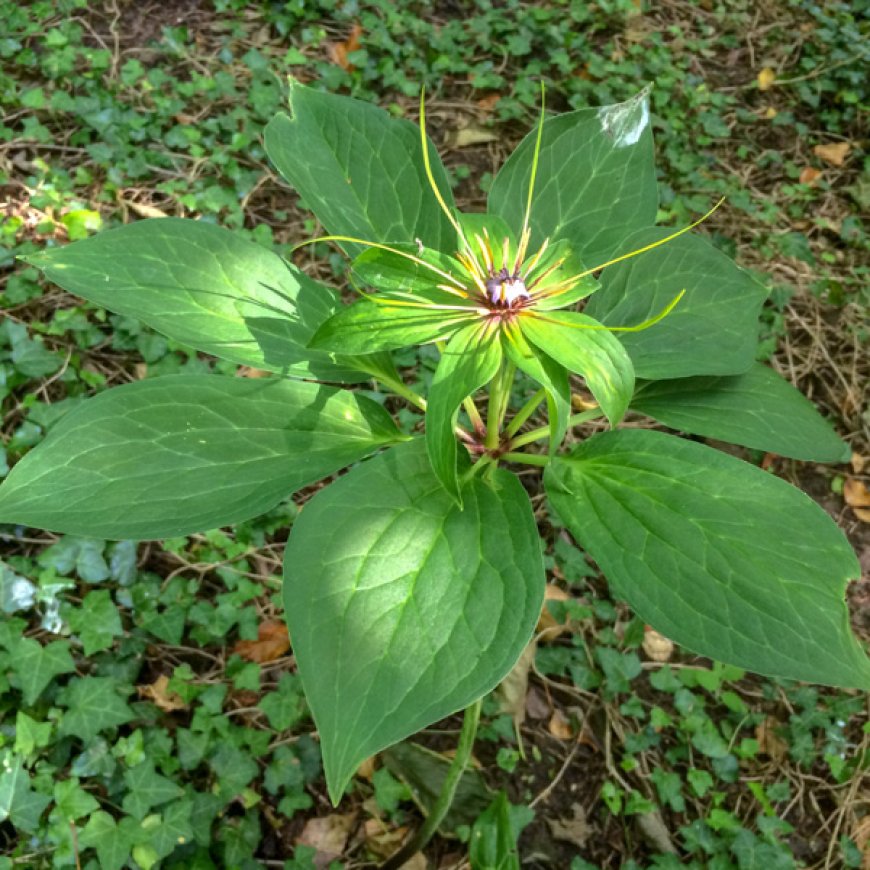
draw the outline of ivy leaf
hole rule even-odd
[[[565,311],[553,311],[543,315],[522,316],[519,321],[523,335],[542,352],[570,371],[581,375],[610,422],[614,426],[623,418],[634,390],[634,368],[621,343],[607,330],[584,328],[601,326],[595,320],[580,313]]]
[[[292,115],[278,114],[265,129],[266,153],[283,177],[296,189],[330,234],[350,236],[381,243],[414,243],[417,238],[436,250],[449,250],[454,243],[454,230],[439,206],[426,178],[419,129],[406,120],[393,118],[376,106],[347,97],[321,92],[291,80],[289,101]],[[428,144],[434,178],[449,208],[454,206],[446,174],[432,144]],[[360,246],[344,242],[345,249],[353,256],[361,250]]]
[[[592,267],[624,252],[626,234],[654,223],[658,204],[647,89],[624,103],[565,113],[544,121],[536,185],[531,207],[532,251],[548,237],[554,242],[565,239],[582,259]],[[504,219],[519,234],[527,201],[537,130],[533,130],[520,144],[498,173],[489,195],[488,210]]]
[[[110,648],[114,638],[123,633],[123,628],[118,610],[114,603],[108,590],[103,589],[90,592],[83,599],[80,607],[70,611],[67,620],[72,630],[77,633],[83,646],[84,655],[89,657],[95,653]]]
[[[152,832],[148,842],[161,858],[170,855],[178,846],[183,845],[193,838],[193,830],[191,824],[193,804],[189,799],[176,801],[164,808],[161,814],[160,823]]]
[[[683,289],[686,293],[666,317],[643,331],[621,333],[620,337],[634,364],[639,377],[653,380],[705,375],[729,375],[744,373],[753,365],[758,336],[758,316],[766,294],[764,287],[701,236],[689,233],[680,236],[659,247],[605,269],[601,277],[601,288],[590,297],[585,312],[608,326],[633,326],[659,314]],[[660,240],[674,231],[656,226],[633,234],[625,240],[626,250],[633,250]]]
[[[213,375],[174,375],[132,383],[101,393],[66,415],[38,447],[17,464],[0,488],[0,520],[107,538],[158,538],[222,526],[262,514],[301,486],[323,477],[383,446],[403,439],[385,410],[368,398],[302,381],[240,379]]]
[[[365,377],[326,354],[312,354],[306,345],[317,326],[340,305],[337,295],[270,251],[223,228],[201,221],[173,217],[139,221],[100,233],[88,239],[26,256],[27,261],[64,289],[119,314],[135,317],[159,332],[183,344],[236,363],[295,376],[337,380],[361,380]]]
[[[283,674],[279,682],[277,691],[268,693],[261,699],[258,705],[266,715],[272,728],[281,731],[288,729],[305,717],[307,710],[303,692],[296,675],[290,674]]]
[[[64,821],[72,821],[91,813],[99,808],[99,802],[90,794],[81,787],[77,777],[72,778],[55,783],[54,790],[55,807],[53,811]]]
[[[70,644],[66,641],[53,641],[44,646],[33,638],[21,638],[15,643],[13,651],[14,655],[13,659],[16,676],[26,705],[32,705],[50,682],[60,675],[74,671],[75,666],[70,654]]]
[[[819,415],[812,403],[774,371],[757,362],[747,373],[728,377],[700,377],[644,383],[631,402],[632,408],[678,430],[806,461],[837,462],[849,460],[850,447],[838,437],[829,423]]]
[[[118,823],[107,812],[99,811],[91,815],[86,826],[79,835],[79,842],[82,848],[92,848],[96,850],[101,870],[122,870],[137,839],[138,827],[133,819],[125,817]]]
[[[460,404],[468,396],[488,383],[495,375],[501,363],[502,355],[498,332],[485,321],[474,323],[459,330],[445,347],[431,384],[426,413],[426,445],[433,470],[448,492],[461,504],[460,486],[457,477],[457,445],[454,431]]]
[[[124,781],[128,789],[123,801],[123,810],[138,819],[142,819],[151,808],[179,797],[183,794],[183,789],[171,780],[157,773],[152,760],[147,759],[124,772]]]
[[[464,509],[460,510],[432,472],[423,444],[418,441],[390,450],[358,466],[314,496],[294,523],[285,553],[284,607],[303,685],[319,732],[330,796],[336,803],[356,767],[368,756],[467,705],[491,689],[507,674],[531,636],[543,598],[544,576],[538,535],[527,494],[514,474],[498,469],[486,480],[471,480],[462,490]]]
[[[544,474],[548,495],[560,519],[596,561],[613,587],[654,628],[692,651],[764,674],[840,686],[870,688],[870,661],[850,631],[844,593],[847,581],[860,573],[857,559],[834,521],[806,495],[758,468],[700,444],[655,431],[625,430],[593,436],[566,457],[555,457]]]
[[[33,790],[30,783],[30,777],[24,766],[23,759],[13,755],[7,750],[2,755],[2,773],[0,773],[0,822],[10,819],[15,826],[25,832],[32,833],[38,828],[40,816],[51,801],[50,797]]]
[[[90,742],[100,731],[116,727],[129,721],[134,718],[133,712],[118,694],[119,683],[114,679],[107,677],[90,677],[76,678],[67,686],[60,700],[68,709],[59,726],[59,734],[77,737],[85,743]]]

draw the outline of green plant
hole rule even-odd
[[[553,511],[645,621],[696,652],[765,673],[839,685],[870,686],[870,663],[848,630],[842,588],[858,572],[855,557],[832,521],[802,493],[754,466],[674,435],[619,425],[629,408],[676,429],[801,459],[836,461],[845,446],[805,399],[771,370],[754,364],[762,288],[698,235],[654,227],[657,199],[647,98],[549,118],[520,145],[493,182],[487,215],[461,214],[454,207],[443,169],[424,135],[372,106],[295,85],[291,89],[292,118],[281,114],[266,128],[266,151],[352,261],[352,281],[363,297],[349,306],[285,259],[214,225],[181,219],[146,220],[26,259],[67,290],[151,326],[178,343],[276,375],[263,380],[188,374],[156,378],[107,391],[73,409],[12,471],[0,490],[0,520],[113,539],[163,538],[240,521],[268,511],[290,493],[350,466],[348,473],[316,493],[293,524],[285,556],[284,605],[303,684],[319,731],[330,794],[336,802],[362,759],[457,709],[470,708],[463,744],[440,803],[444,810],[470,750],[480,698],[507,674],[531,635],[543,598],[544,575],[538,534],[527,494],[506,463],[540,467]],[[383,405],[364,395],[315,382],[359,383],[373,378],[425,414],[425,437],[403,434]],[[435,344],[441,355],[425,398],[398,373],[390,353],[416,344]],[[602,417],[614,427],[558,452],[576,425]],[[634,674],[602,649],[599,664],[617,688]],[[573,415],[571,373],[582,376],[595,402]],[[486,413],[481,415],[473,396],[487,386]],[[545,405],[547,422],[526,428]]]

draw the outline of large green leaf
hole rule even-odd
[[[446,251],[455,247],[455,232],[439,206],[425,174],[419,129],[406,120],[393,118],[373,104],[309,88],[291,81],[290,104],[292,115],[278,114],[264,131],[267,155],[284,178],[300,193],[306,206],[311,209],[331,234],[350,236],[377,242],[414,242],[418,237],[428,247]],[[432,143],[428,144],[433,173],[445,202],[452,208],[453,201],[446,175]],[[350,254],[360,253],[360,245],[344,244]]]
[[[540,315],[530,312],[530,316],[522,316],[519,321],[523,335],[540,350],[570,371],[582,376],[610,422],[614,426],[621,420],[625,413],[634,390],[634,371],[631,361],[619,340],[589,316],[575,312],[555,311]]]
[[[174,375],[130,384],[101,393],[70,412],[54,426],[45,440],[18,463],[0,488],[0,521],[104,538],[141,539],[179,535],[244,520],[264,512],[297,489],[402,438],[386,412],[373,401],[350,393],[305,382],[216,376]]]
[[[835,685],[870,688],[870,662],[850,631],[844,592],[847,581],[859,575],[859,564],[848,543],[831,518],[805,494],[758,468],[700,444],[655,431],[623,430],[592,437],[566,457],[552,460],[544,479],[552,506],[584,549],[595,559],[614,588],[653,627],[693,651],[765,674]]]
[[[647,90],[628,101],[620,104],[579,110],[548,119],[544,123],[537,178],[531,210],[532,250],[548,236],[552,241],[566,239],[580,258],[592,268],[623,252],[625,235],[654,223],[658,204]],[[527,201],[537,131],[532,131],[512,154],[496,177],[489,196],[489,212],[502,217],[519,235]]]
[[[684,234],[652,250],[605,269],[601,277],[601,288],[589,298],[585,312],[609,326],[633,326],[657,315],[684,289],[685,295],[664,319],[644,331],[621,334],[622,340],[634,363],[638,376],[649,379],[660,379],[706,375],[730,375],[745,372],[753,365],[758,338],[758,315],[766,294],[765,288],[699,235]],[[626,250],[634,250],[660,240],[673,231],[665,228],[651,228],[634,234],[626,239]]]
[[[643,384],[631,403],[632,408],[675,429],[807,461],[826,462],[846,461],[851,450],[836,434],[831,426],[804,396],[774,371],[757,362],[747,373],[728,377],[701,377],[650,382]]]
[[[328,380],[364,380],[352,366],[340,365],[328,354],[309,351],[307,345],[316,328],[340,305],[333,291],[315,282],[276,254],[221,227],[201,221],[169,218],[144,220],[99,233],[92,238],[27,256],[27,261],[45,272],[46,276],[66,290],[113,311],[135,317],[174,340],[230,361],[290,375]]]
[[[305,507],[292,529],[285,555],[284,602],[293,645],[306,694],[319,732],[330,796],[337,801],[354,770],[368,756],[467,705],[492,689],[510,670],[532,634],[543,598],[544,578],[539,539],[528,497],[515,475],[499,469],[488,480],[474,479],[463,490],[464,509],[458,508],[432,472],[421,441],[388,450],[323,489]]]
[[[425,308],[369,299],[362,299],[342,309],[323,323],[311,340],[312,347],[320,349],[340,349],[347,354],[362,354],[385,351],[449,338],[463,323],[479,318],[474,308],[466,311],[446,311],[433,308]]]
[[[484,320],[464,327],[457,332],[445,347],[431,384],[426,413],[426,444],[433,470],[438,478],[457,501],[461,502],[460,487],[457,476],[457,441],[454,433],[459,407],[465,398],[484,386],[495,376],[502,359],[502,354],[499,333]]]

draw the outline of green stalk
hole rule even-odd
[[[542,388],[537,391],[517,413],[506,428],[505,433],[508,437],[512,437],[531,416],[537,408],[546,397],[546,390]]]
[[[542,467],[546,467],[549,463],[549,457],[544,454],[536,454],[521,452],[509,452],[502,455],[500,458],[505,461]]]
[[[485,426],[480,414],[472,398],[470,396],[463,400],[463,406],[472,424],[473,429],[476,433],[480,434],[485,431]]]
[[[385,386],[390,388],[393,392],[402,397],[421,410],[425,412],[427,404],[425,399],[420,395],[411,389],[401,381],[391,378],[387,378],[383,375],[379,375],[376,379],[381,381]]]
[[[489,395],[486,426],[485,447],[489,450],[496,450],[499,446],[501,425],[505,414],[516,369],[512,363],[503,361],[492,383]]]
[[[550,427],[547,425],[530,431],[512,440],[509,446],[513,449],[550,437]],[[568,429],[581,424],[602,417],[605,413],[597,407],[569,417],[568,424]]]
[[[481,711],[482,699],[479,699],[465,709],[462,727],[456,752],[446,775],[440,794],[422,826],[413,838],[382,865],[381,870],[399,870],[410,858],[424,847],[435,833],[449,810],[462,775],[468,764],[475,739]]]

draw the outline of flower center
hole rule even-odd
[[[489,277],[484,281],[490,302],[494,305],[504,307],[513,307],[518,300],[530,299],[530,294],[521,275],[516,272],[512,274],[504,267],[497,272],[490,271]]]

